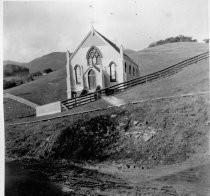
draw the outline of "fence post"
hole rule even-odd
[[[75,96],[75,107],[77,107],[77,98]]]

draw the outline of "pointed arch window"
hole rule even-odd
[[[113,62],[111,62],[109,66],[110,66],[110,82],[116,82],[116,64]]]
[[[129,74],[131,74],[131,64],[129,67]]]
[[[125,61],[125,63],[125,74],[126,72],[127,66]]]
[[[135,68],[133,66],[133,76],[135,76]]]
[[[75,69],[75,72],[76,84],[81,84],[81,67],[78,65],[76,65],[74,69]]]
[[[102,55],[100,51],[97,47],[93,46],[88,50],[88,51],[86,56],[87,62],[89,66],[93,66],[96,65],[101,64],[101,61]]]

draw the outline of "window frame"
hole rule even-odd
[[[86,55],[87,63],[88,66],[93,66],[101,64],[102,60],[102,54],[100,50],[95,46],[91,46]],[[93,59],[95,59],[95,62],[93,62]]]
[[[129,73],[131,76],[132,72],[132,68],[130,64],[129,66]]]
[[[117,78],[116,70],[116,66],[117,66],[115,62],[112,61],[109,65],[110,69],[110,82],[115,82],[117,81],[116,77]],[[114,67],[114,71],[113,69]],[[113,74],[114,72],[114,76]]]
[[[74,67],[75,73],[76,84],[81,84],[82,83],[81,79],[82,75],[81,68],[79,65],[77,65]],[[79,77],[78,78],[78,76],[79,76]]]

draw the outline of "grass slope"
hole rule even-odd
[[[169,66],[177,63],[188,58],[195,56],[208,51],[209,47],[208,44],[189,42],[180,42],[176,43],[172,43],[145,49],[144,50],[128,54],[136,63],[140,65],[140,71],[141,75],[143,75],[155,72],[168,67]]]
[[[49,54],[48,54],[41,57],[37,58],[26,64],[24,65],[28,68],[29,68],[31,73],[34,72],[39,71],[43,71],[44,69],[51,68],[52,70],[56,70],[60,69],[65,68],[66,62],[66,56],[65,52],[54,52]]]
[[[117,161],[124,160],[130,160],[139,166],[144,166],[144,168],[150,168],[156,165],[164,165],[176,163],[184,161],[196,154],[204,153],[208,152],[208,96],[204,95],[202,96],[195,96],[180,98],[176,98],[165,100],[159,100],[131,105],[121,108],[110,109],[93,113],[74,116],[26,125],[6,126],[6,155],[9,157],[35,156],[49,158],[63,158],[93,160],[113,160]],[[141,136],[135,137],[138,135],[152,130],[156,133],[147,141],[143,140]],[[134,124],[137,121],[141,123],[138,125]]]
[[[7,121],[14,119],[23,118],[23,117],[35,115],[35,109],[30,107],[26,105],[16,101],[8,98],[4,98],[4,120]]]
[[[14,95],[19,96],[30,101],[41,105],[60,100],[63,100],[67,98],[66,95],[66,74],[65,69],[61,69],[57,71],[44,76],[41,76],[39,79],[32,82],[23,84],[23,85],[12,88],[5,91]]]

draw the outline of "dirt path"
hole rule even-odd
[[[66,160],[58,161],[42,161],[27,159],[20,161],[12,161],[6,163],[6,196],[11,195],[22,195],[14,193],[18,191],[27,195],[114,195],[131,196],[135,195],[160,196],[173,195],[180,196],[209,195],[210,191],[210,166],[208,158],[197,157],[197,159],[191,160],[178,164],[167,166],[163,166],[152,169],[143,170],[142,168],[127,168],[114,164],[107,163],[91,165],[93,164],[76,163],[76,164]]]

